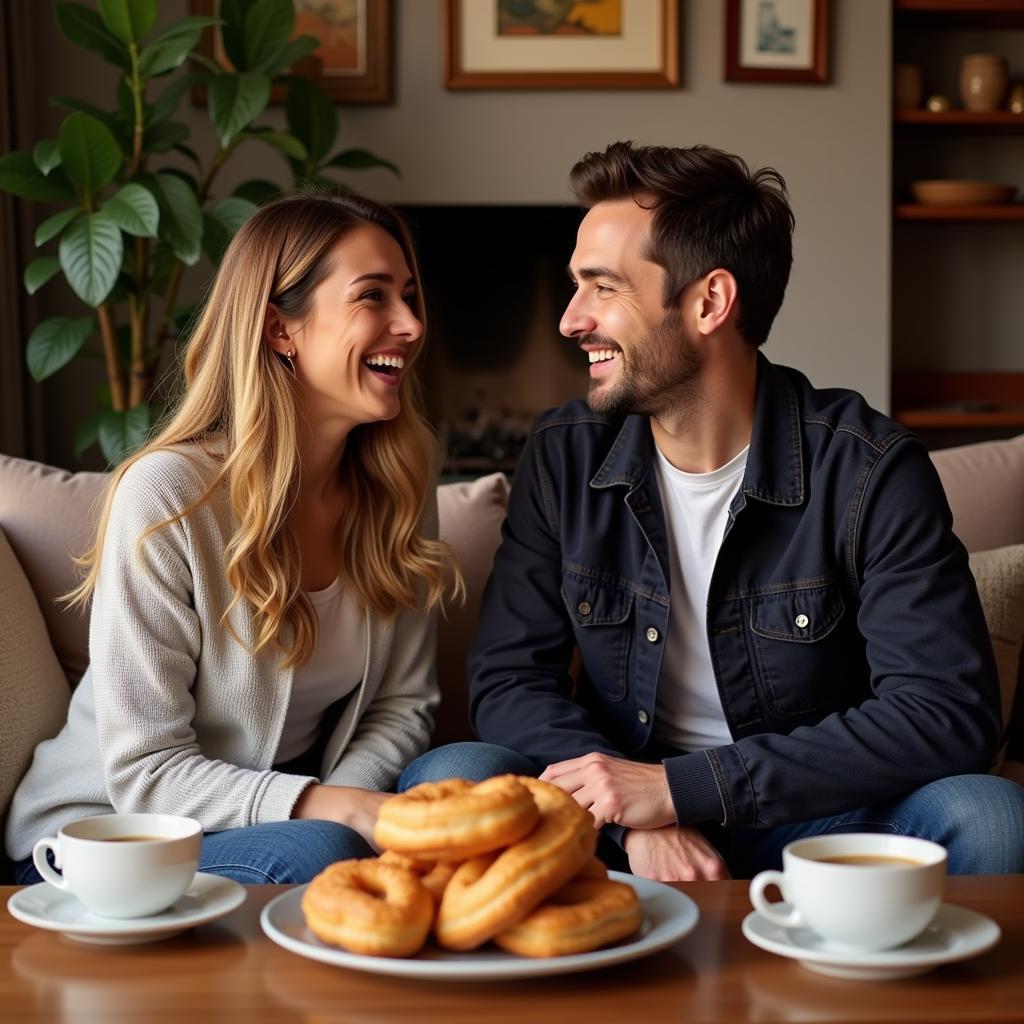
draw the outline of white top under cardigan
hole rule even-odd
[[[187,518],[151,534],[137,559],[134,542],[145,529],[179,512],[203,493],[216,465],[198,447],[147,454],[125,473],[114,498],[90,620],[90,666],[72,696],[67,723],[56,737],[40,744],[11,804],[6,830],[7,852],[14,861],[30,856],[34,842],[72,820],[109,811],[174,813],[196,817],[208,832],[288,819],[298,796],[314,779],[272,771],[290,697],[293,671],[280,668],[281,651],[266,649],[254,658],[218,621],[233,597],[225,575],[225,550],[235,527],[224,487]],[[436,614],[404,613],[389,621],[371,611],[366,614],[366,662],[362,678],[326,744],[319,777],[326,783],[382,790],[390,788],[405,765],[427,748],[438,698],[435,669]],[[255,641],[255,621],[246,603],[237,604],[229,619],[243,643]],[[431,493],[420,528],[427,537],[437,536],[436,494]]]

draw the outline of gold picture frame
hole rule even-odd
[[[531,5],[520,0],[445,0],[445,84],[448,89],[585,88],[671,88],[679,85],[679,0],[591,0],[581,3]]]

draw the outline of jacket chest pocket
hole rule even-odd
[[[629,590],[584,578],[567,575],[563,579],[561,594],[572,623],[576,641],[582,656],[584,672],[597,693],[606,700],[619,701],[626,697],[634,596]]]
[[[831,585],[795,589],[781,593],[761,596],[752,603],[749,620],[757,673],[764,698],[772,711],[781,715],[801,715],[821,710],[832,703],[846,673],[846,663],[851,653],[844,642],[841,625],[845,608],[839,588]]]

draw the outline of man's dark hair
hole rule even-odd
[[[570,185],[576,198],[587,208],[603,201],[631,198],[640,206],[653,210],[652,229],[645,257],[666,270],[665,307],[672,305],[685,288],[718,267],[729,271],[737,280],[739,300],[738,332],[755,347],[763,344],[782,302],[792,263],[792,234],[795,224],[782,176],[773,168],[763,168],[752,174],[742,158],[701,144],[690,148],[636,147],[630,142],[616,142],[602,152],[587,153],[570,172]]]

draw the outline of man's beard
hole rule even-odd
[[[699,349],[684,331],[681,316],[673,309],[657,326],[631,346],[629,356],[620,347],[615,358],[622,362],[613,385],[591,380],[587,400],[592,411],[603,414],[631,414],[658,416],[678,408],[696,394],[698,375],[702,365]],[[586,341],[611,341],[598,336],[587,336]],[[613,344],[609,344],[608,348],[619,348]]]

